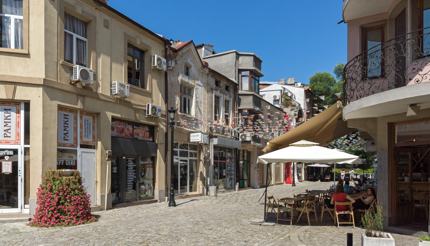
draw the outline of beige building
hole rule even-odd
[[[236,124],[236,107],[237,84],[223,75],[210,68],[207,63],[202,61],[193,42],[173,42],[168,57],[171,62],[168,72],[169,89],[169,108],[177,109],[174,142],[174,153],[173,186],[178,194],[207,194],[209,186],[217,186],[219,190],[229,190],[235,188],[236,178],[237,152],[240,142],[234,139],[234,133],[233,129]]]
[[[343,112],[344,119],[348,122],[348,126],[366,133],[370,136],[378,155],[377,178],[377,191],[378,203],[383,206],[386,225],[410,227],[414,230],[430,230],[429,223],[430,163],[430,82],[429,73],[430,35],[428,30],[430,26],[430,0],[391,0],[371,1],[345,0],[343,4],[343,17],[348,26],[348,63],[345,68],[345,106]]]
[[[91,196],[92,206],[96,207],[137,200],[164,200],[165,194],[166,109],[164,60],[166,43],[163,38],[133,21],[102,2],[90,0],[39,1],[17,0],[1,2],[0,15],[7,20],[2,31],[3,38],[0,43],[0,151],[1,172],[0,177],[0,212],[27,212],[35,210],[36,190],[48,169],[77,169],[81,171],[84,185]],[[152,59],[158,61],[153,66]]]

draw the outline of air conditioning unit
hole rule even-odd
[[[166,59],[162,57],[157,55],[153,55],[152,58],[152,67],[162,71],[166,71],[167,69],[167,63]]]
[[[113,81],[111,85],[111,92],[112,96],[124,98],[128,97],[130,93],[130,85],[123,82],[117,81]]]
[[[146,116],[153,117],[160,117],[161,115],[161,107],[157,106],[153,104],[150,103],[146,105]]]
[[[78,65],[74,65],[73,68],[73,72],[71,80],[75,82],[80,82],[82,86],[91,86],[94,82],[94,71],[86,67]]]
[[[239,134],[241,135],[239,137],[241,141],[250,141],[252,140],[252,136],[251,133],[248,132],[246,133]]]

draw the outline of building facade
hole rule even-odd
[[[212,45],[203,44],[198,47],[199,53],[212,69],[224,75],[238,84],[238,124],[237,129],[241,143],[238,173],[239,172],[240,187],[261,187],[264,183],[265,172],[263,165],[257,164],[257,157],[262,154],[262,150],[267,141],[285,132],[284,114],[283,110],[269,102],[259,95],[259,88],[260,78],[264,75],[261,71],[261,59],[253,53],[239,52],[234,50],[219,53],[215,53]],[[284,175],[283,168],[275,166],[272,171],[273,183],[282,183]]]
[[[0,115],[1,133],[0,144],[0,162],[2,162],[0,204],[0,212],[32,212],[36,203],[36,191],[46,171],[52,169],[78,169],[81,173],[84,185],[91,197],[92,206],[108,206],[117,203],[141,200],[165,200],[165,158],[166,122],[165,73],[162,67],[152,67],[152,58],[165,56],[165,40],[161,37],[118,12],[102,2],[89,0],[39,1],[18,0],[14,1],[2,1],[0,12],[8,21],[3,24],[0,54]],[[147,111],[148,103],[154,107]]]
[[[386,226],[410,226],[416,229],[429,230],[428,206],[421,206],[428,202],[430,189],[430,104],[429,55],[430,1],[424,0],[378,1],[379,3],[350,0],[343,2],[343,17],[348,26],[348,63],[345,68],[345,105],[343,115],[349,127],[357,129],[370,135],[375,143],[378,156],[377,177],[377,189],[378,203],[383,206]]]
[[[237,182],[236,171],[238,163],[238,151],[240,143],[235,136],[233,129],[237,123],[237,84],[225,76],[213,70],[201,59],[193,42],[172,42],[169,58],[172,64],[168,71],[169,77],[169,106],[178,109],[176,117],[174,160],[175,165],[173,175],[174,187],[178,194],[207,194],[209,186],[216,186],[220,190],[231,190],[235,188]]]

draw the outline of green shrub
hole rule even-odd
[[[383,229],[383,214],[382,207],[378,205],[379,206],[376,206],[374,210],[370,209],[366,210],[362,218],[362,224],[366,231],[382,231]]]
[[[425,236],[421,236],[420,239],[422,241],[430,241],[430,235],[423,235]]]
[[[85,191],[78,171],[74,171],[69,175],[66,176],[63,171],[56,170],[48,171],[42,183],[38,189],[37,196],[37,206],[31,225],[44,227],[78,225],[94,221],[95,217],[91,214],[90,201],[89,195]]]

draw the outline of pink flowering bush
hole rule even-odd
[[[91,213],[90,202],[90,198],[83,188],[81,178],[78,171],[73,172],[71,176],[63,176],[61,171],[57,171],[53,170],[48,172],[37,192],[37,207],[30,225],[45,227],[79,225],[95,221],[95,217]]]

